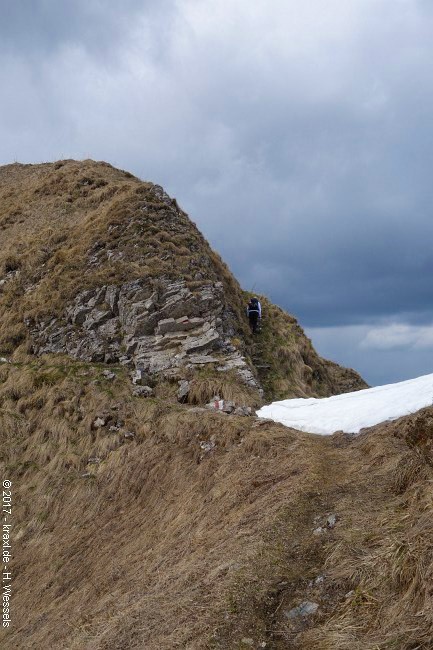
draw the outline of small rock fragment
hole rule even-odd
[[[226,413],[233,413],[236,407],[234,402],[229,400],[223,400],[223,404],[221,410]]]
[[[133,395],[139,397],[148,397],[152,396],[153,392],[152,388],[148,386],[142,386],[138,385],[133,387]]]
[[[105,418],[101,417],[102,416],[97,416],[93,423],[93,427],[96,428],[100,428],[105,426],[106,422]]]
[[[317,536],[323,534],[326,530],[326,529],[320,526],[313,530],[313,534]]]
[[[186,380],[182,380],[180,381],[179,382],[179,387],[177,395],[179,403],[180,402],[185,402],[188,396],[189,390],[189,382]]]
[[[251,407],[245,406],[237,406],[233,412],[234,415],[243,416],[249,416],[253,413]]]
[[[132,439],[135,438],[135,433],[130,431],[126,431],[125,433],[124,431],[124,438],[128,439]]]
[[[319,605],[316,603],[309,601],[304,601],[298,606],[288,611],[283,612],[288,619],[304,618],[304,617],[312,615],[318,611]]]
[[[329,529],[331,529],[335,527],[337,520],[337,515],[335,514],[331,514],[331,515],[327,517],[326,524]]]
[[[203,451],[208,452],[212,451],[215,447],[215,442],[211,437],[211,440],[209,441],[200,441],[200,447]]]
[[[132,383],[135,385],[140,385],[142,381],[143,377],[143,371],[140,369],[136,369],[134,373],[131,374]]]

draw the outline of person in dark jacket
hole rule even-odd
[[[258,330],[258,323],[261,318],[261,305],[258,298],[254,297],[250,299],[247,308],[247,315],[249,320],[249,324],[252,331],[255,334]]]

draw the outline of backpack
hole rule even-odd
[[[258,299],[256,298],[252,298],[250,301],[250,305],[255,309],[259,308],[258,307]]]

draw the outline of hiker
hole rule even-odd
[[[250,298],[247,308],[247,312],[249,323],[252,333],[256,333],[258,330],[258,322],[261,318],[261,305],[257,297]]]

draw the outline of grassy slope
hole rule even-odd
[[[79,288],[147,275],[183,277],[193,289],[197,272],[224,282],[228,304],[238,318],[238,343],[263,369],[259,370],[268,396],[327,394],[363,385],[357,376],[319,358],[296,321],[262,297],[265,318],[261,335],[253,339],[247,331],[243,308],[247,296],[183,212],[160,196],[151,185],[102,163],[68,161],[62,164],[0,168],[0,253],[3,274],[21,272],[2,287],[0,296],[1,352],[13,355],[13,363],[0,363],[0,470],[14,485],[13,630],[0,632],[1,647],[85,650],[140,649],[232,649],[250,647],[242,639],[253,639],[253,647],[340,650],[429,648],[433,630],[430,597],[432,554],[431,549],[433,412],[430,408],[415,416],[375,428],[352,440],[340,435],[327,438],[296,432],[269,422],[196,410],[176,402],[176,385],[161,383],[152,399],[133,398],[125,368],[111,367],[117,375],[113,383],[102,376],[103,365],[82,363],[60,356],[31,357],[22,318],[46,319],[58,314]],[[234,378],[205,370],[192,384],[192,402],[203,403],[213,391],[253,405],[257,397],[236,384]],[[293,626],[284,613],[308,598],[321,604],[318,615],[302,624]],[[335,528],[317,536],[311,532],[333,511],[340,517]],[[98,414],[108,418],[108,425],[98,429],[93,424]],[[108,258],[107,250],[124,253],[116,263]],[[319,574],[325,582],[309,586]]]
[[[329,395],[366,386],[357,373],[340,368],[320,359],[301,328],[293,318],[264,299],[264,330],[259,337],[252,338],[246,322],[245,307],[247,297],[229,270],[175,201],[163,196],[153,184],[141,182],[130,174],[113,168],[105,163],[62,161],[57,163],[38,165],[11,165],[0,168],[0,277],[16,273],[0,289],[0,354],[29,352],[28,333],[24,322],[47,322],[61,315],[65,306],[82,289],[146,277],[157,284],[160,277],[184,279],[192,290],[207,281],[223,281],[226,305],[232,315],[237,345],[259,365],[271,366],[259,372],[269,399],[293,395]]]
[[[111,383],[102,376],[102,366],[79,363],[53,356],[44,360],[0,365],[1,471],[14,483],[13,629],[0,632],[2,647],[104,650],[114,649],[233,648],[248,647],[241,639],[253,639],[253,648],[266,641],[268,648],[336,649],[393,648],[404,650],[429,647],[433,626],[429,597],[431,574],[433,409],[375,428],[352,441],[339,434],[329,438],[299,433],[275,424],[209,412],[199,414],[161,394],[150,400],[134,398],[122,368],[114,368],[118,378]],[[307,624],[292,626],[284,613],[306,599],[320,603],[319,613]],[[93,428],[94,417],[106,413],[123,423],[119,432]],[[338,515],[337,527],[317,537],[311,532],[332,512]],[[308,586],[319,574],[326,576],[322,585]],[[203,451],[203,442],[215,442],[213,451]],[[123,437],[126,430],[135,432],[133,440]],[[99,458],[101,462],[88,464],[89,458]]]

